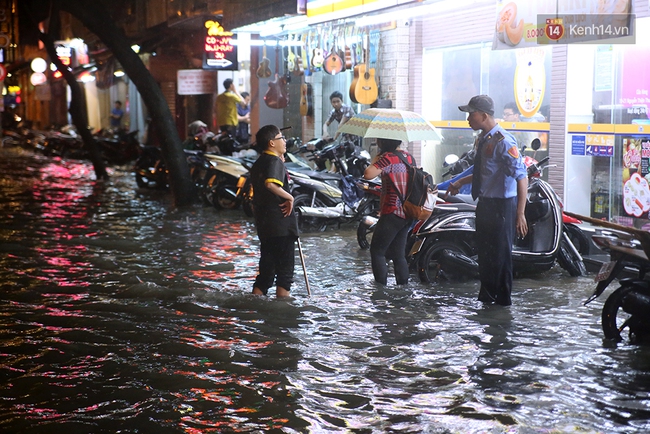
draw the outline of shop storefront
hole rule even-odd
[[[501,124],[514,134],[522,146],[538,136],[543,146],[536,154],[525,152],[538,160],[550,154],[553,166],[546,175],[563,199],[566,210],[639,227],[649,227],[650,191],[646,177],[650,171],[650,128],[647,111],[649,84],[650,48],[647,29],[648,2],[613,2],[612,6],[636,13],[630,19],[636,33],[635,43],[621,39],[609,41],[607,37],[587,43],[551,44],[534,41],[540,28],[529,15],[552,11],[557,2],[498,2],[472,2],[472,15],[465,14],[466,8],[450,10],[446,13],[413,21],[411,30],[422,35],[411,47],[415,71],[421,67],[416,54],[422,48],[421,75],[414,75],[414,86],[422,91],[414,99],[414,108],[440,128],[444,139],[441,147],[423,148],[424,162],[438,178],[442,171],[440,163],[448,153],[460,154],[472,148],[473,134],[458,107],[475,94],[488,94],[493,97]],[[521,30],[519,36],[499,34],[499,21],[503,12],[514,3],[521,7],[513,10],[510,33]],[[517,121],[503,115],[512,113],[512,107],[520,113]],[[593,6],[573,5],[578,9]],[[584,14],[599,12],[585,9]]]
[[[638,18],[636,22],[636,44],[586,45],[576,45],[568,47],[567,84],[567,137],[566,160],[569,167],[567,182],[573,187],[567,191],[567,200],[577,212],[639,228],[650,229],[650,192],[648,181],[650,177],[650,121],[647,108],[650,104],[650,33],[647,28],[650,18]]]

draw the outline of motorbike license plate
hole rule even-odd
[[[609,261],[611,262],[607,262],[603,263],[598,273],[595,278],[595,282],[598,282],[606,280],[610,275],[616,263],[616,261]]]

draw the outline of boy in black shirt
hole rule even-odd
[[[297,220],[293,209],[294,197],[289,193],[288,176],[284,163],[284,155],[286,151],[286,141],[279,128],[273,125],[265,125],[256,133],[256,142],[262,153],[252,167],[250,175],[254,193],[253,198],[254,217],[260,243],[259,273],[254,283],[253,294],[265,295],[276,280],[276,297],[286,297],[290,295],[290,287],[293,281],[295,254],[295,242],[298,236]]]

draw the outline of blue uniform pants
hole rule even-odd
[[[486,303],[495,303],[505,306],[511,305],[511,294],[513,277],[512,254],[512,246],[514,238],[517,197],[506,199],[480,198],[476,210],[476,237],[478,249],[478,257],[481,286],[478,299]]]

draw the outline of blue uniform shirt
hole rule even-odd
[[[509,198],[517,196],[517,181],[527,176],[526,169],[519,151],[517,142],[514,137],[498,124],[486,134],[479,144],[479,151],[482,151],[481,158],[482,167],[480,172],[481,178],[481,187],[479,197],[494,198]]]

